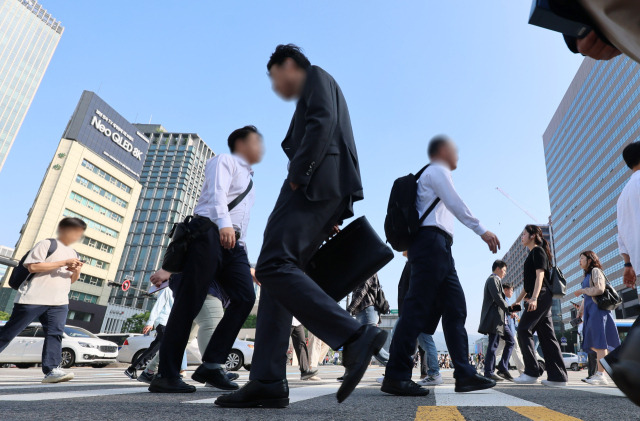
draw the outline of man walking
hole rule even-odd
[[[483,239],[494,254],[501,245],[496,235],[485,229],[472,214],[455,190],[450,173],[457,168],[458,157],[456,145],[446,137],[438,136],[431,140],[427,151],[432,164],[422,173],[418,182],[416,208],[420,216],[439,198],[437,205],[425,218],[419,231],[411,243],[408,253],[411,270],[408,292],[404,298],[403,313],[396,325],[390,351],[390,356],[381,390],[387,393],[404,396],[425,396],[429,391],[411,381],[412,356],[418,335],[424,333],[433,334],[441,318],[446,342],[455,368],[456,392],[466,392],[494,387],[495,381],[478,375],[468,360],[468,337],[464,326],[466,318],[466,301],[455,268],[451,250],[453,235],[454,216]]]
[[[354,319],[305,274],[304,268],[311,257],[344,219],[353,216],[352,204],[363,198],[358,159],[346,102],[339,86],[332,76],[319,67],[313,66],[296,45],[278,45],[267,65],[274,90],[285,99],[298,99],[296,109],[282,147],[289,160],[288,174],[265,229],[263,245],[256,268],[256,277],[262,285],[257,322],[255,348],[249,382],[238,392],[221,396],[215,403],[228,407],[287,407],[289,392],[286,377],[286,358],[292,315],[333,349],[344,347],[343,358],[346,374],[337,394],[338,402],[345,400],[360,381],[373,354],[378,352],[386,340],[386,333],[376,327],[362,325]]]
[[[309,380],[317,374],[318,370],[312,370],[310,364],[309,353],[304,326],[294,317],[292,320],[291,331],[290,336],[292,341],[292,345],[296,355],[301,374],[301,380]]]
[[[227,293],[230,303],[211,338],[202,359],[203,363],[192,375],[193,380],[227,390],[234,390],[239,387],[227,377],[224,368],[228,354],[255,301],[253,282],[244,241],[249,223],[250,211],[254,203],[253,174],[252,165],[261,161],[263,153],[262,137],[254,126],[246,126],[232,132],[227,140],[231,154],[219,154],[207,162],[201,196],[194,210],[195,216],[189,223],[190,231],[197,233],[190,243],[181,281],[176,290],[174,303],[165,330],[165,337],[160,346],[160,363],[158,373],[150,384],[149,391],[156,393],[176,393],[195,392],[195,387],[184,383],[179,376],[182,356],[186,347],[193,322],[201,309],[214,279]]]
[[[513,333],[510,331],[507,319],[511,312],[506,302],[502,284],[501,283],[507,271],[507,266],[505,262],[501,260],[496,260],[493,264],[492,269],[492,273],[486,281],[484,289],[484,296],[481,317],[478,332],[482,334],[488,334],[488,341],[487,350],[484,361],[484,373],[485,377],[498,381],[507,380],[512,381],[513,379],[509,372],[508,366],[510,357],[515,343]],[[501,358],[497,366],[497,375],[493,372],[496,368],[496,352],[501,338],[505,343]],[[512,288],[509,284],[507,288]]]

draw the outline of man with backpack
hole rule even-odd
[[[428,152],[431,163],[422,171],[417,181],[417,190],[409,190],[415,197],[415,207],[411,214],[411,220],[404,224],[411,234],[408,238],[405,231],[397,229],[403,224],[397,223],[398,215],[409,214],[405,212],[394,213],[394,190],[390,202],[385,228],[387,237],[394,248],[403,247],[403,238],[408,244],[408,256],[411,269],[408,293],[404,298],[403,313],[396,325],[385,375],[381,390],[386,393],[403,396],[424,396],[430,392],[410,380],[413,366],[411,357],[413,353],[418,335],[423,332],[433,334],[441,318],[448,348],[455,368],[456,392],[467,392],[495,387],[495,381],[478,375],[475,369],[468,361],[468,337],[464,326],[466,318],[466,304],[464,294],[457,275],[452,254],[454,216],[488,243],[491,252],[496,253],[500,246],[497,236],[484,228],[467,207],[455,190],[450,173],[456,169],[458,160],[457,147],[448,137],[437,136],[429,143]],[[400,178],[393,186],[401,182]]]
[[[10,319],[0,331],[0,352],[36,318],[41,322],[45,337],[42,353],[42,370],[45,376],[41,383],[57,383],[72,380],[75,374],[65,372],[60,368],[62,349],[62,337],[67,317],[70,287],[79,278],[83,262],[78,259],[78,253],[70,246],[82,238],[87,224],[81,219],[71,217],[62,219],[58,224],[57,239],[48,239],[40,241],[22,258],[18,267],[14,268],[9,280],[10,286],[18,290]]]

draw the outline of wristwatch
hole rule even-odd
[[[624,267],[632,267],[632,266],[631,262],[627,262],[629,263],[624,263]]]

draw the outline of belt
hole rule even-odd
[[[442,229],[438,227],[434,226],[422,226],[424,227],[420,227],[420,231],[432,231],[444,236],[450,246],[453,244],[453,238],[449,233]]]
[[[207,217],[199,215],[195,215],[194,214],[193,219],[205,219],[211,221],[214,226],[219,230],[219,227],[212,221]],[[236,241],[240,241],[239,240],[241,237],[241,232],[237,230],[234,229],[236,236]]]

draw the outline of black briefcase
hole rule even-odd
[[[394,258],[394,252],[381,239],[363,215],[352,222],[324,244],[315,254],[306,267],[305,272],[330,296],[337,301],[342,300],[357,287],[380,270]]]

